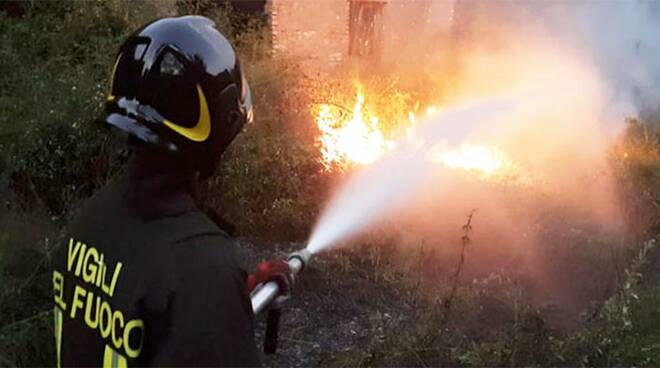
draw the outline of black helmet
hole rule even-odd
[[[193,169],[202,172],[204,176],[210,175],[222,153],[253,115],[250,89],[242,73],[237,55],[228,41],[217,29],[214,22],[207,18],[199,16],[186,16],[175,18],[164,18],[148,24],[129,37],[121,47],[114,64],[111,89],[106,105],[106,122],[128,133],[132,139],[181,159]]]

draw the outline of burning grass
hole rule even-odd
[[[319,133],[317,141],[321,154],[321,161],[327,171],[339,170],[344,171],[357,166],[369,165],[381,159],[401,144],[424,145],[424,138],[417,133],[418,124],[423,124],[441,112],[441,108],[433,105],[420,109],[420,101],[412,102],[412,94],[399,92],[393,95],[381,95],[381,104],[367,104],[367,97],[361,84],[357,83],[353,108],[349,110],[338,104],[323,103],[312,107]],[[476,172],[481,178],[491,178],[502,177],[520,170],[513,162],[502,150],[493,146],[466,143],[452,149],[441,143],[428,148],[427,159],[450,168]],[[379,114],[379,108],[385,110],[385,114]],[[340,100],[347,100],[347,97],[339,97]],[[381,116],[388,117],[384,121]]]

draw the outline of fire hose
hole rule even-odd
[[[274,354],[277,348],[277,340],[281,311],[278,305],[274,302],[284,291],[277,282],[271,281],[260,286],[251,293],[251,302],[254,315],[258,315],[268,308],[268,313],[266,321],[266,325],[264,345],[264,352],[268,354]],[[306,249],[292,253],[287,258],[287,262],[292,271],[294,278],[303,271],[311,259],[312,254]]]

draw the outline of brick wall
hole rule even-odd
[[[346,59],[348,52],[348,22],[349,4],[347,0],[268,0],[267,9],[271,17],[274,52],[281,55],[294,57],[303,64],[304,69],[313,72],[325,72],[329,71]]]

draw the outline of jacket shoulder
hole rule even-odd
[[[197,239],[213,238],[217,242],[232,242],[228,234],[219,227],[201,211],[191,211],[176,216],[166,217],[151,221],[147,225],[152,236],[160,238],[161,243],[174,244],[183,244],[189,241]]]

